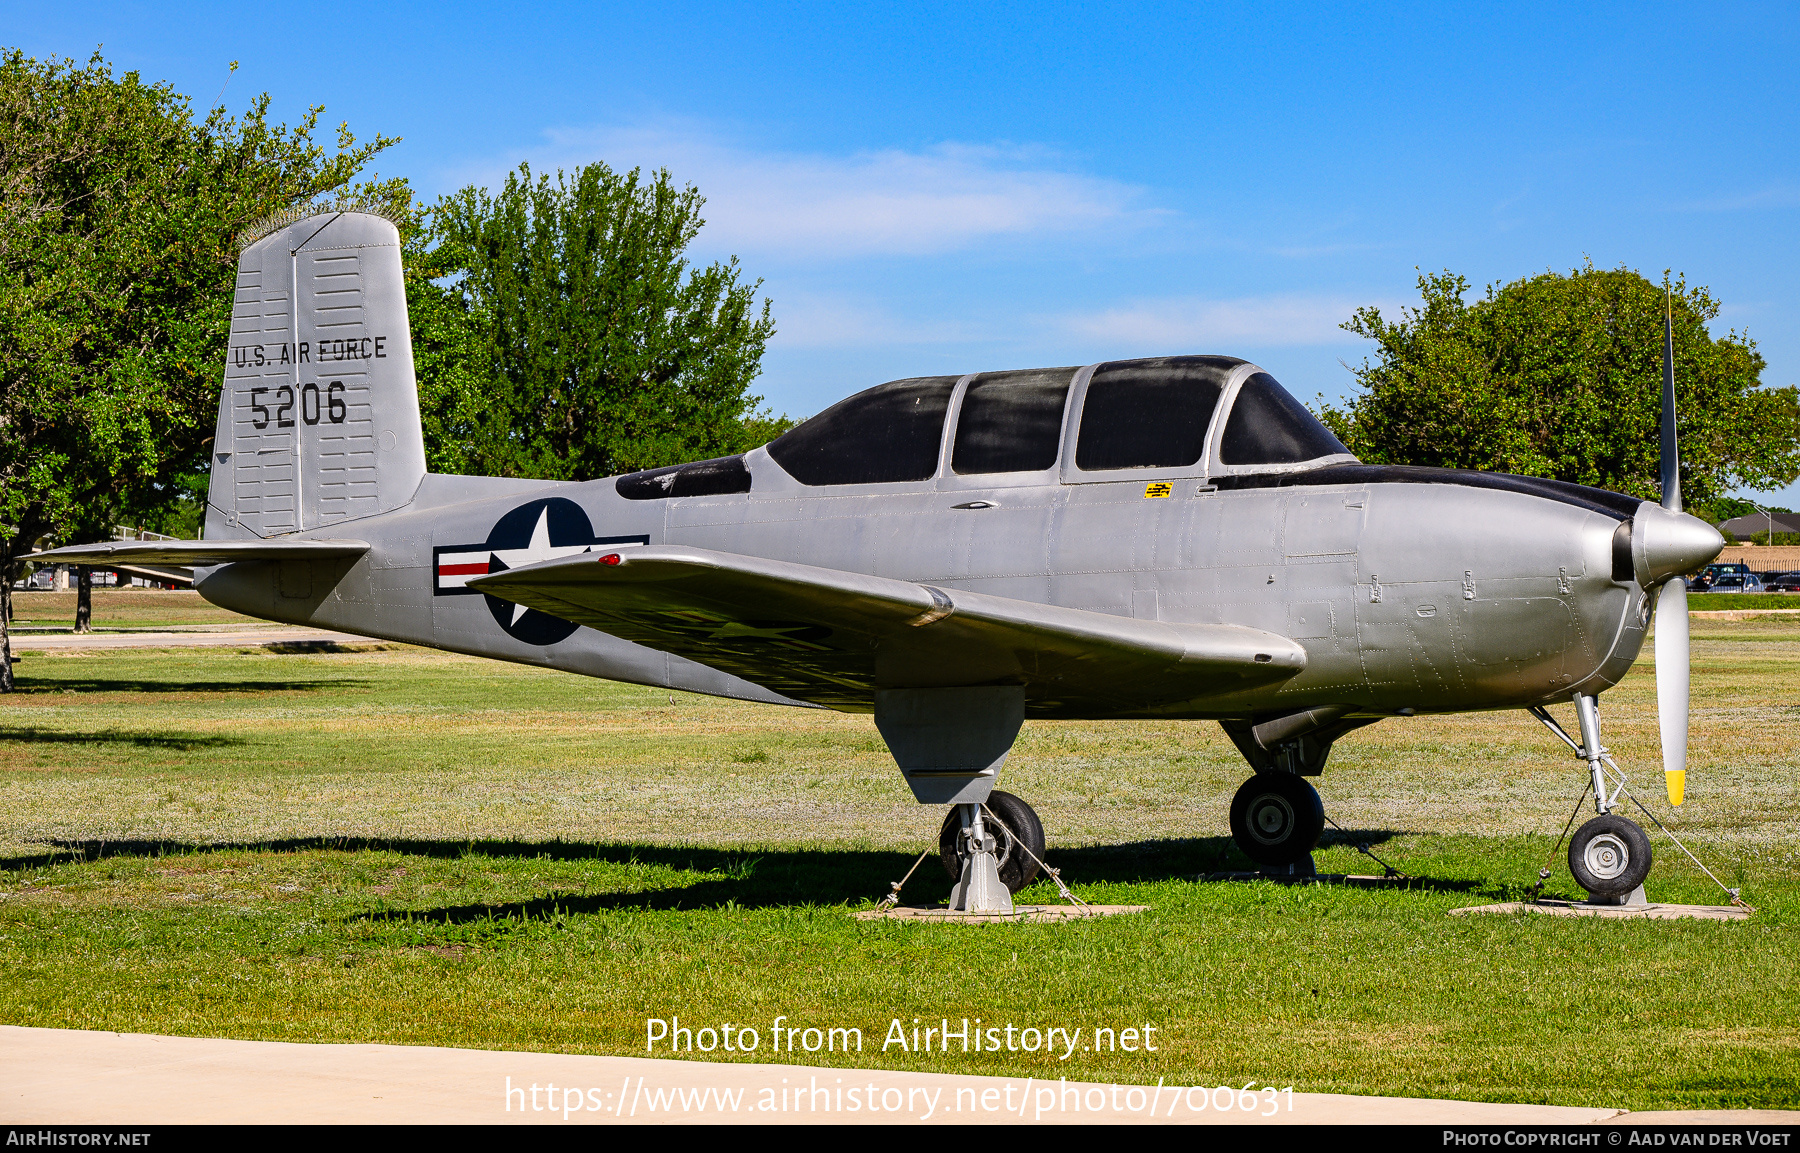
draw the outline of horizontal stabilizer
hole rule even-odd
[[[1248,627],[1149,621],[703,549],[664,545],[582,554],[473,578],[467,587],[635,642],[719,668],[793,698],[851,711],[868,711],[877,688],[1025,684],[1028,714],[1043,716],[1111,715],[1212,699],[1292,677],[1305,667],[1305,649],[1288,638]]]
[[[218,565],[242,561],[273,561],[357,557],[369,550],[369,542],[345,539],[276,539],[272,540],[204,540],[120,541],[71,546],[30,554],[29,560],[40,563],[58,563],[105,567],[124,564],[157,564],[190,567]]]

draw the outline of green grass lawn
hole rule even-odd
[[[1088,901],[1152,905],[1144,914],[1063,925],[955,926],[853,921],[934,839],[940,812],[913,804],[867,718],[698,698],[413,650],[311,656],[202,650],[36,655],[21,668],[24,691],[0,702],[0,1021],[14,1024],[290,1040],[356,1041],[641,1054],[647,1016],[698,1024],[860,1026],[865,1052],[755,1058],[1087,1079],[1293,1085],[1298,1089],[1648,1108],[1800,1105],[1800,832],[1793,817],[1800,626],[1770,619],[1696,624],[1692,761],[1679,827],[1710,866],[1759,908],[1747,924],[1448,916],[1451,908],[1520,897],[1549,851],[1581,786],[1581,767],[1528,717],[1505,714],[1386,721],[1342,740],[1318,784],[1334,819],[1419,881],[1384,889],[1201,882],[1229,850],[1225,806],[1247,770],[1213,724],[1029,722],[1002,781],[1043,815],[1053,860]],[[1158,1052],[912,1054],[880,1047],[890,1019],[969,1017],[994,1025],[1157,1027]],[[1648,659],[1605,703],[1608,740],[1645,799],[1664,819]],[[1654,831],[1653,899],[1715,903],[1719,892]],[[1377,872],[1340,837],[1329,835],[1318,862],[1326,872]],[[930,859],[907,888],[911,900],[943,899],[949,882]],[[1559,859],[1549,891],[1576,893]]]
[[[196,591],[120,588],[92,590],[92,626],[96,628],[149,628],[211,624],[263,625],[268,623],[210,605]],[[29,627],[73,627],[76,608],[77,592],[25,591],[13,590],[14,625]]]
[[[1800,594],[1780,593],[1691,593],[1688,598],[1689,611],[1758,609],[1800,609]]]

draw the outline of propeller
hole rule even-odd
[[[1686,583],[1679,574],[1664,581],[1656,596],[1655,659],[1658,711],[1667,793],[1671,805],[1680,806],[1684,800],[1690,693],[1690,642]],[[1672,304],[1666,288],[1660,459],[1661,506],[1673,514],[1682,512],[1680,488],[1672,341]]]

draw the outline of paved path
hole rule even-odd
[[[1618,1109],[1520,1105],[1303,1093],[1278,1094],[1275,1115],[1262,1097],[1254,1112],[1238,1110],[1235,1092],[1225,1112],[1202,1090],[1055,1082],[982,1076],[396,1046],[273,1043],[0,1026],[0,1124],[333,1123],[952,1123],[1411,1123],[1455,1125],[1748,1122],[1795,1124],[1800,1114],[1742,1111],[1622,1115]]]
[[[254,647],[275,644],[374,644],[383,643],[351,634],[303,627],[270,625],[242,627],[232,626],[176,631],[142,631],[98,632],[80,635],[69,633],[11,633],[9,639],[14,652],[61,652],[141,648],[224,647]]]

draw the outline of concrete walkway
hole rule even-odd
[[[0,1124],[332,1123],[435,1124],[857,1123],[1002,1124],[1077,1122],[1209,1124],[1408,1123],[1443,1125],[1580,1125],[1628,1119],[1620,1110],[1298,1093],[1259,1094],[1253,1104],[1234,1091],[1084,1083],[930,1073],[393,1046],[272,1043],[0,1026]],[[1800,1113],[1732,1112],[1628,1114],[1630,1123],[1795,1123]]]

